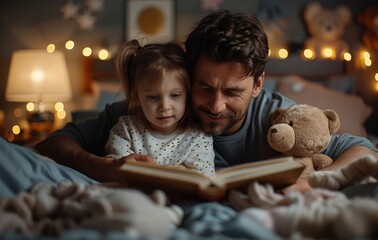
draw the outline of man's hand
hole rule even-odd
[[[281,192],[285,195],[286,195],[290,192],[296,191],[301,192],[307,192],[312,190],[312,188],[308,182],[307,179],[302,178],[298,178],[297,182],[296,183],[282,189],[281,188]]]
[[[129,155],[121,158],[117,160],[117,165],[120,166],[124,164],[125,163],[134,162],[138,161],[143,162],[154,164],[156,164],[156,162],[149,156],[144,155],[135,153],[133,153]]]

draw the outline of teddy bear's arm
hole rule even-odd
[[[315,170],[319,170],[329,166],[333,163],[333,160],[328,156],[324,154],[315,154],[311,156],[311,157],[313,161],[314,168]]]

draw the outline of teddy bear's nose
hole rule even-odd
[[[278,132],[276,128],[272,128],[271,131],[271,133],[277,133]]]

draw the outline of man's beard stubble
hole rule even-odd
[[[221,119],[225,119],[227,120],[225,125],[223,126],[218,126],[220,125],[216,122],[211,121],[207,123],[203,122],[201,118],[197,115],[198,120],[199,120],[202,127],[205,132],[216,136],[224,135],[237,121],[234,114],[231,112],[221,113],[216,115],[211,113],[208,109],[199,107],[197,110],[197,112],[204,114],[213,118]]]

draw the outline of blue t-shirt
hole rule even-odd
[[[216,168],[220,168],[235,165],[242,163],[261,160],[273,157],[278,154],[269,145],[267,141],[267,135],[270,124],[270,116],[279,107],[286,108],[296,103],[294,101],[278,93],[272,93],[262,90],[258,97],[251,100],[249,104],[246,118],[240,130],[232,135],[226,136],[214,136],[215,164]],[[104,111],[96,118],[76,123],[73,122],[69,123],[63,128],[55,132],[50,136],[59,135],[68,135],[74,139],[87,151],[97,155],[105,156],[104,147],[107,141],[111,127],[117,123],[120,116],[127,114],[126,102],[118,102],[106,106]],[[333,135],[332,139],[328,147],[323,153],[335,159],[343,152],[350,147],[355,146],[365,146],[376,150],[372,143],[366,138],[346,134],[340,135]]]

